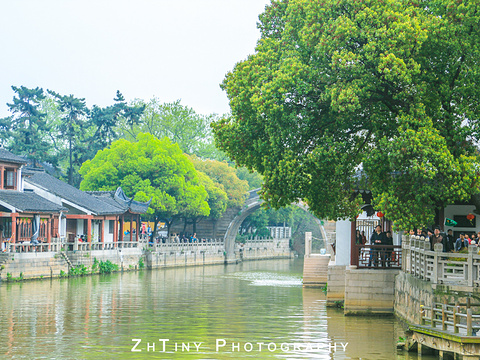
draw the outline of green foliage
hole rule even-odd
[[[138,100],[133,103],[133,107],[142,107],[145,109],[143,113],[136,124],[132,124],[125,119],[121,120],[117,129],[123,138],[131,141],[136,139],[139,133],[149,133],[160,139],[168,137],[172,143],[177,143],[183,151],[188,154],[194,154],[201,157],[208,158],[223,159],[226,157],[222,153],[215,148],[211,131],[210,123],[217,118],[214,114],[205,116],[196,113],[193,109],[181,104],[179,99],[172,103],[161,103],[158,98],[153,98],[146,103],[142,100]]]
[[[58,125],[58,131],[60,135],[66,143],[65,153],[68,157],[68,184],[73,185],[79,184],[75,177],[74,170],[85,160],[83,156],[86,147],[86,116],[88,111],[84,98],[77,98],[72,95],[64,96],[53,91],[49,90],[49,94],[54,97],[58,104],[58,108],[61,112],[60,121]]]
[[[213,125],[217,145],[239,165],[256,170],[264,177],[263,198],[275,208],[303,199],[318,218],[353,218],[358,214],[361,201],[351,195],[359,184],[358,170],[364,165],[368,187],[372,190],[376,207],[399,227],[407,228],[430,221],[435,209],[454,202],[465,200],[478,191],[480,170],[476,146],[480,137],[480,89],[477,84],[480,65],[478,61],[480,34],[480,15],[474,2],[443,0],[430,0],[420,3],[400,1],[274,0],[260,17],[261,38],[253,55],[236,65],[233,71],[228,73],[222,85],[230,101],[233,116],[218,120]]]
[[[207,193],[207,201],[210,208],[209,218],[217,219],[221,217],[227,209],[228,199],[227,193],[225,191],[223,185],[215,182],[207,175],[201,171],[197,171],[198,176],[201,183],[205,189]]]
[[[324,294],[327,295],[328,289],[328,284],[325,284],[323,288],[322,286],[322,289],[321,289]]]
[[[111,145],[112,142],[120,138],[119,130],[118,126],[120,122],[125,125],[130,126],[134,126],[139,123],[139,120],[145,109],[145,105],[141,104],[130,106],[127,105],[123,96],[120,91],[117,90],[114,104],[103,108],[96,105],[93,106],[89,114],[89,125],[95,130],[89,140],[89,146],[88,150],[91,155],[89,158],[93,158],[97,151],[101,150]]]
[[[334,307],[342,309],[344,309],[344,301],[339,300],[335,300],[337,301],[334,301]]]
[[[476,160],[474,156],[461,155],[456,159],[448,149],[445,138],[433,127],[431,121],[419,127],[414,125],[414,119],[409,118],[410,121],[399,127],[398,133],[391,139],[384,138],[380,139],[378,147],[371,150],[369,157],[364,160],[365,169],[369,176],[370,187],[375,195],[375,202],[379,208],[383,209],[385,216],[390,219],[395,219],[396,228],[405,229],[415,228],[419,224],[428,224],[434,222],[435,211],[424,211],[428,209],[441,208],[456,201],[469,201],[471,194],[471,186],[478,187],[477,180]],[[442,193],[442,197],[437,196]]]
[[[88,275],[89,274],[89,270],[88,269],[85,265],[81,264],[82,265],[78,265],[69,269],[68,275],[69,277],[80,276]]]
[[[48,141],[47,136],[49,129],[45,118],[46,114],[41,111],[40,103],[45,97],[43,90],[38,87],[34,89],[30,89],[23,86],[19,87],[11,86],[16,95],[13,99],[13,103],[7,104],[12,116],[0,119],[0,132],[2,144],[15,154],[21,155],[25,155],[33,160],[35,166],[37,162],[51,159],[50,158],[52,147]]]
[[[102,274],[108,274],[119,270],[119,266],[118,265],[113,263],[109,260],[105,261],[100,261],[99,265],[98,263],[99,273]]]
[[[139,269],[143,269],[145,268],[145,264],[142,256],[141,258],[140,256],[139,261]]]
[[[148,213],[153,215],[156,224],[161,219],[170,225],[174,218],[189,217],[209,216],[210,210],[207,200],[207,193],[200,183],[199,178],[191,161],[182,152],[177,144],[172,144],[168,137],[160,141],[152,135],[139,133],[136,142],[131,142],[123,139],[115,141],[110,147],[98,152],[94,159],[85,162],[80,169],[80,174],[84,176],[80,189],[85,190],[114,190],[120,185],[127,195],[141,201],[151,201]]]
[[[256,236],[263,237],[269,235],[267,227],[269,223],[268,218],[267,210],[261,208],[256,211],[247,217],[242,223],[239,229],[239,233],[243,236],[249,237]],[[238,239],[242,239],[241,237]]]
[[[257,189],[261,187],[263,183],[263,178],[258,172],[254,171],[250,171],[245,167],[240,167],[236,168],[236,173],[237,177],[241,180],[244,180],[248,182],[249,189],[247,190],[252,190]]]
[[[244,180],[240,180],[237,176],[234,168],[228,165],[228,163],[215,160],[204,160],[194,156],[192,156],[193,163],[196,169],[206,174],[216,183],[218,187],[223,188],[228,197],[228,206],[243,206],[246,199],[246,194],[248,190],[248,182]]]
[[[98,272],[99,264],[99,260],[98,262],[97,258],[94,258],[94,259],[91,269],[91,273],[95,273]]]
[[[13,277],[11,273],[7,273],[7,276],[6,281],[9,282],[13,281]]]
[[[59,276],[60,278],[67,277],[68,275],[68,273],[64,272],[66,271],[61,270]]]

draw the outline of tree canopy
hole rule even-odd
[[[13,152],[20,155],[25,155],[32,159],[34,162],[48,160],[51,153],[51,145],[45,135],[49,129],[46,122],[46,114],[41,111],[40,102],[46,98],[42,88],[29,89],[23,86],[19,87],[12,86],[15,96],[12,104],[7,104],[12,116],[0,119],[0,132],[3,145]]]
[[[204,173],[217,184],[222,189],[225,191],[228,197],[228,206],[243,206],[246,199],[246,194],[249,189],[248,181],[244,180],[241,180],[237,177],[235,169],[224,162],[210,159],[204,160],[195,156],[191,156],[194,165],[197,170]]]
[[[80,169],[80,173],[84,178],[80,186],[80,190],[97,190],[101,191],[114,190],[120,185],[127,195],[139,201],[146,201],[152,199],[148,213],[153,216],[156,224],[161,220],[165,222],[170,226],[173,220],[181,217],[192,218],[209,215],[210,208],[207,202],[207,192],[200,182],[199,178],[191,161],[180,149],[177,144],[172,144],[168,137],[160,140],[149,134],[139,133],[136,141],[132,142],[122,139],[113,142],[110,147],[98,152],[94,158],[85,162]]]
[[[256,170],[264,176],[263,198],[276,208],[300,200],[305,200],[318,218],[354,218],[359,211],[360,199],[352,195],[358,185],[361,174],[365,174],[368,188],[372,190],[375,206],[399,227],[405,228],[432,222],[436,209],[453,202],[466,200],[479,191],[479,161],[477,145],[480,138],[479,99],[479,69],[480,15],[477,2],[468,1],[439,0],[413,1],[409,0],[365,1],[335,0],[274,0],[260,17],[259,27],[261,34],[255,53],[236,65],[224,80],[222,86],[229,98],[232,116],[218,121],[213,125],[217,145],[239,165]]]
[[[143,132],[147,132],[152,134],[158,138],[168,137],[171,141],[177,143],[184,152],[188,154],[194,154],[200,157],[205,158],[223,159],[225,156],[215,147],[210,123],[218,117],[214,114],[208,115],[202,115],[197,113],[191,108],[181,104],[180,99],[171,103],[161,103],[158,98],[153,98],[147,102],[143,100],[137,100],[133,102],[133,106],[144,108],[144,111],[136,124],[133,124],[126,119],[121,120],[117,129],[121,136],[129,140],[135,139],[138,133]]]

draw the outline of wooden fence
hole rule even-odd
[[[461,306],[458,303],[453,305],[445,303],[434,303],[432,307],[425,306],[421,305],[420,316],[422,326],[427,326],[433,329],[469,336],[476,336],[480,329],[480,315],[474,315],[469,305]]]

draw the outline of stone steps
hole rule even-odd
[[[69,268],[73,268],[73,266],[70,260],[66,254],[66,253],[62,251],[58,252],[60,253],[62,257],[67,263],[69,267]]]
[[[327,282],[328,269],[328,265],[330,257],[327,255],[319,255],[317,256],[308,256],[304,258],[303,282],[303,286],[324,286]]]

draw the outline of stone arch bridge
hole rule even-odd
[[[251,214],[260,208],[263,202],[259,195],[261,189],[259,188],[249,191],[249,196],[241,210],[231,220],[225,232],[224,239],[227,261],[235,259],[235,238],[243,221]],[[318,225],[323,238],[326,242],[327,237],[325,230],[321,220],[315,217],[315,221]],[[301,203],[295,203],[293,204],[308,212],[308,205]]]
[[[216,220],[207,218],[199,222],[196,226],[195,232],[190,224],[185,230],[183,224],[173,224],[171,231],[173,233],[183,233],[181,232],[191,233],[196,232],[201,237],[215,239],[223,238],[225,243],[225,250],[227,255],[227,259],[235,259],[235,239],[241,224],[245,219],[248,216],[258,209],[264,201],[259,197],[260,188],[248,191],[248,197],[243,207],[229,207],[221,218]],[[321,232],[323,239],[327,239],[325,230],[320,219],[314,218]],[[304,204],[300,203],[294,204],[308,212],[308,207]]]

